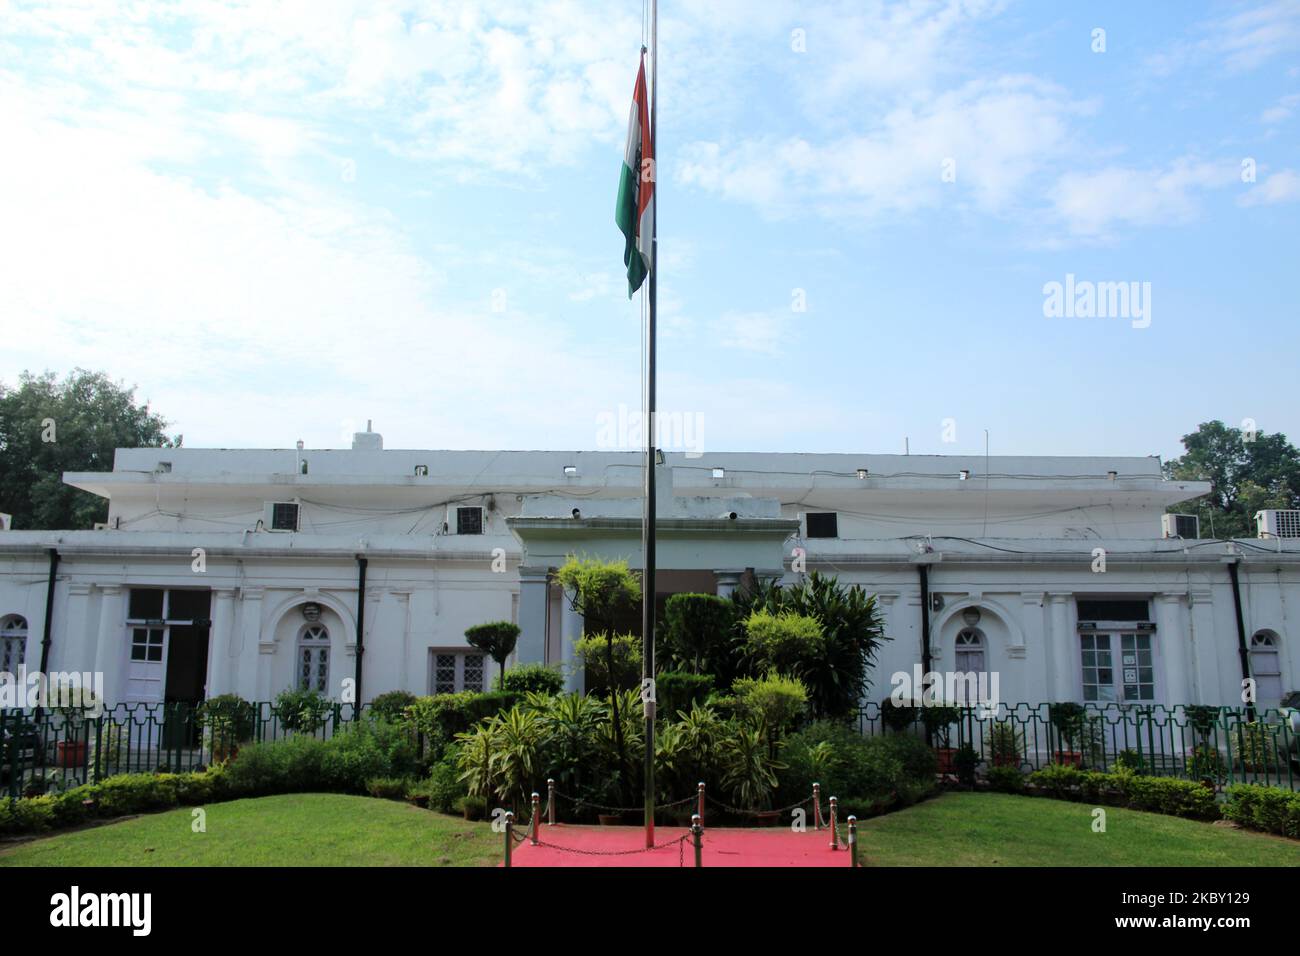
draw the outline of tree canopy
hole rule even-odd
[[[135,389],[109,379],[104,373],[76,369],[61,381],[51,371],[39,375],[23,372],[15,389],[0,383],[0,512],[12,514],[14,530],[84,530],[107,518],[107,501],[64,484],[61,477],[65,471],[109,471],[113,465],[114,450],[119,447],[180,447],[182,436],[167,437],[166,420],[135,400]]]
[[[1219,539],[1254,537],[1257,531],[1253,515],[1261,509],[1300,509],[1300,452],[1281,434],[1250,433],[1216,420],[1200,424],[1197,430],[1182,437],[1185,455],[1163,463],[1165,476],[1172,479],[1207,480],[1213,484],[1212,493],[1199,501],[1181,503],[1168,510],[1181,513],[1196,511],[1201,519],[1201,534]]]

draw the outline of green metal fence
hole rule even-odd
[[[858,710],[858,731],[868,735],[890,732],[928,734],[932,743],[946,750],[972,746],[984,766],[1015,766],[1028,772],[1055,762],[1108,771],[1123,765],[1143,774],[1211,781],[1217,786],[1244,782],[1300,789],[1300,739],[1280,711],[1194,705],[1078,704],[1002,704],[997,708],[957,707],[954,721],[926,728],[924,708],[895,710],[870,702]]]
[[[327,710],[304,721],[301,712],[283,716],[272,702],[245,704],[236,719],[204,712],[200,704],[177,702],[118,704],[97,715],[73,709],[0,710],[0,795],[14,796],[33,795],[99,781],[115,774],[131,772],[184,772],[203,768],[233,755],[241,744],[279,739],[294,734],[328,738],[343,725],[355,719],[365,708],[352,704],[331,703]]]

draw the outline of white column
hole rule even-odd
[[[565,591],[561,597],[561,659],[566,678],[566,689],[571,692],[585,692],[585,677],[581,662],[576,653],[576,643],[583,633],[583,618],[572,606],[571,595]]]
[[[238,668],[234,677],[240,695],[253,702],[261,702],[269,699],[271,695],[271,671],[274,661],[275,644],[273,640],[263,647],[261,640],[261,621],[264,587],[255,586],[241,588],[239,604],[239,627],[240,653],[236,660]]]
[[[210,633],[210,668],[207,681],[207,696],[212,697],[234,691],[233,670],[234,649],[232,645],[234,634],[234,588],[212,588],[212,623]]]
[[[62,626],[57,628],[60,616],[56,607],[55,619],[58,635],[54,641],[49,670],[57,670],[81,672],[92,669],[96,659],[94,630],[90,619],[91,585],[84,583],[69,583],[66,598],[63,605]]]
[[[519,567],[520,586],[518,612],[521,631],[517,647],[517,659],[519,663],[544,663],[546,658],[547,608],[547,585],[548,569],[543,567]]]
[[[1176,706],[1190,702],[1187,678],[1189,646],[1187,621],[1183,594],[1168,592],[1157,595],[1155,603],[1156,621],[1156,641],[1163,666],[1164,688],[1156,694],[1167,706]]]
[[[1051,593],[1050,597],[1050,649],[1046,686],[1050,692],[1052,700],[1047,702],[1080,700],[1081,689],[1076,680],[1076,675],[1082,673],[1078,654],[1077,635],[1071,626],[1069,610],[1069,603],[1074,595],[1068,593]]]
[[[94,669],[103,674],[105,695],[110,703],[117,703],[123,700],[125,692],[125,676],[121,667],[127,654],[124,603],[125,589],[116,585],[101,586],[100,612],[94,660]]]

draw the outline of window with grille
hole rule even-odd
[[[833,512],[825,513],[810,512],[805,515],[807,535],[808,538],[834,538],[838,536],[837,523],[837,513]]]
[[[298,642],[298,685],[300,689],[315,691],[326,695],[329,685],[330,636],[326,626],[318,624],[309,624],[302,629]]]
[[[461,691],[482,692],[485,688],[487,672],[487,656],[483,653],[450,649],[431,649],[429,688],[432,694],[454,693]]]
[[[0,672],[15,674],[24,663],[28,629],[26,619],[17,615],[10,615],[0,620]]]
[[[457,507],[456,533],[460,535],[477,535],[483,533],[483,508],[475,506],[476,507]]]
[[[297,531],[299,520],[299,504],[290,502],[276,502],[271,505],[271,530],[278,531]]]

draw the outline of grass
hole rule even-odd
[[[397,802],[343,795],[303,794],[240,800],[206,807],[206,833],[193,833],[191,809],[175,810],[31,841],[0,851],[0,866],[258,866],[263,865],[492,866],[500,861],[502,837],[486,823],[471,823]],[[951,793],[900,812],[861,822],[859,832],[866,865],[873,866],[1300,866],[1300,842],[1177,818],[1106,807],[1106,833],[1094,833],[1091,805],[997,794]]]
[[[0,851],[0,866],[324,866],[351,865],[396,866],[491,866],[500,861],[503,837],[492,832],[489,823],[472,823],[398,802],[334,794],[304,794],[245,799],[206,807],[206,833],[193,833],[191,808],[142,816],[116,823],[43,838]]]
[[[1093,807],[1088,804],[1000,794],[950,793],[901,812],[875,818],[859,824],[860,846],[870,866],[1300,866],[1300,842],[1273,836],[1162,815],[1106,807],[1106,832],[1093,833]]]

